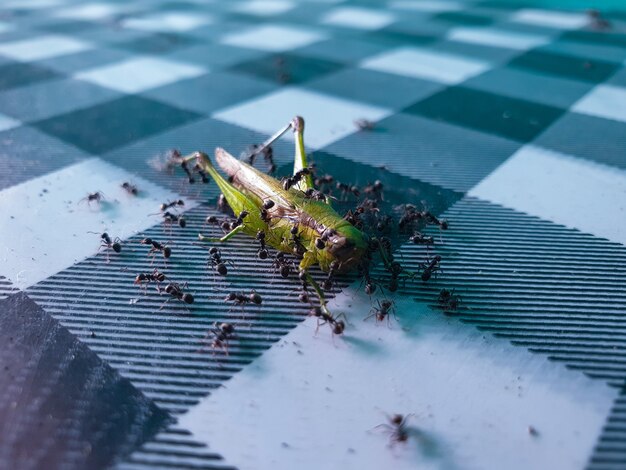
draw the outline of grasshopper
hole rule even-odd
[[[330,197],[311,197],[315,190],[304,146],[304,119],[297,116],[252,153],[258,154],[291,129],[295,136],[295,156],[293,176],[281,182],[231,155],[222,148],[216,148],[215,159],[220,168],[228,175],[228,181],[217,171],[208,155],[199,151],[180,158],[181,165],[188,165],[195,160],[195,167],[209,175],[216,183],[235,214],[239,214],[236,226],[221,238],[211,238],[199,233],[199,240],[207,242],[226,242],[238,233],[244,233],[255,238],[261,230],[264,234],[266,243],[279,251],[294,254],[300,259],[299,267],[302,276],[313,288],[319,299],[322,310],[329,315],[323,291],[308,272],[310,267],[317,265],[325,272],[344,273],[367,265],[374,251],[379,249],[385,265],[389,269],[391,265],[385,251],[377,240],[369,237],[346,220],[333,209]]]

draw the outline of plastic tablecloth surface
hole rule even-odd
[[[0,468],[65,468],[367,469],[372,468],[587,469],[626,468],[626,13],[610,2],[593,4],[601,13],[584,11],[588,3],[433,0],[347,1],[250,0],[246,1],[174,0],[135,1],[2,0],[0,7]],[[435,245],[412,244],[406,235],[392,237],[394,256],[407,269],[417,271],[439,254],[442,268],[427,282],[411,279],[391,295],[382,284],[370,298],[355,275],[339,276],[328,307],[347,316],[346,334],[335,337],[298,300],[300,284],[295,275],[283,280],[269,260],[258,260],[258,242],[240,235],[219,248],[230,272],[220,277],[208,261],[207,245],[197,244],[197,233],[220,234],[205,218],[218,212],[216,184],[189,183],[180,167],[167,166],[170,150],[213,152],[218,145],[237,156],[268,138],[297,114],[305,118],[305,144],[318,172],[359,187],[382,181],[385,211],[409,203],[449,221],[449,229],[425,228]],[[159,269],[196,297],[191,306],[134,283],[135,275]],[[273,145],[277,175],[288,176],[293,166],[294,140],[288,134]],[[163,223],[158,205],[180,199],[186,227]],[[210,347],[215,323],[231,322],[237,331],[226,349]],[[228,292],[260,293],[264,303],[235,308],[224,301]],[[384,298],[394,299],[395,310],[386,321],[364,320]],[[399,442],[388,421],[395,412],[406,416],[406,442]],[[144,237],[169,245],[173,255],[149,257]],[[458,308],[442,309],[437,300],[441,289],[453,290],[460,300]],[[121,241],[121,253],[100,249],[102,231]],[[357,202],[352,196],[335,204],[343,211]],[[120,186],[125,181],[138,187],[137,196]]]

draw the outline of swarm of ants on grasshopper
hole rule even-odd
[[[381,209],[387,205],[384,198],[385,185],[381,180],[370,181],[362,187],[347,181],[339,181],[331,175],[318,173],[314,165],[308,165],[304,142],[304,119],[296,117],[262,144],[253,146],[240,161],[221,149],[216,149],[215,156],[217,163],[227,176],[220,174],[207,154],[199,151],[184,156],[175,150],[168,157],[168,169],[180,167],[192,184],[198,174],[203,182],[214,181],[222,192],[218,200],[218,210],[232,214],[233,218],[220,221],[215,215],[207,217],[206,224],[219,225],[225,234],[218,238],[198,234],[201,242],[225,243],[240,232],[251,237],[258,243],[257,258],[270,261],[273,269],[283,278],[288,278],[294,271],[298,272],[303,287],[301,298],[306,301],[310,300],[309,287],[320,303],[311,313],[318,318],[318,324],[328,323],[335,334],[342,334],[346,324],[328,311],[324,292],[332,291],[338,275],[359,269],[365,280],[365,292],[371,296],[380,287],[391,292],[397,291],[401,283],[419,278],[425,283],[440,271],[441,255],[430,256],[420,265],[421,273],[410,272],[394,257],[392,240],[404,236],[407,241],[430,248],[434,243],[433,237],[417,232],[424,225],[436,225],[442,230],[448,230],[448,222],[424,208],[406,204],[395,210],[402,212],[398,220]],[[254,168],[256,157],[262,155],[270,166],[270,174],[275,170],[272,144],[289,130],[294,133],[295,147],[294,170],[292,175],[278,180]],[[209,264],[219,275],[227,275],[228,269],[218,248],[212,246],[209,252]],[[388,280],[382,282],[372,276],[370,268],[377,254],[389,276]],[[346,201],[362,199],[354,209],[341,216],[332,206],[333,200]],[[384,301],[375,310],[375,318],[389,318],[394,305]],[[180,218],[168,210],[176,206],[166,202],[161,208],[167,223],[180,222]],[[328,275],[319,285],[308,272],[315,264]],[[251,300],[243,294],[233,294],[231,301],[245,303]],[[166,258],[163,246],[152,244],[151,253],[161,250]],[[268,247],[276,249],[279,253],[270,257]],[[361,127],[368,128],[370,124],[363,122]]]

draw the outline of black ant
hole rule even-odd
[[[239,226],[243,224],[243,220],[246,216],[247,218],[248,212],[244,210],[243,210],[236,219],[236,220],[231,223],[230,226],[230,230],[232,230]]]
[[[283,179],[283,189],[288,190],[293,186],[299,183],[304,177],[313,174],[313,168],[308,167],[302,169],[298,171],[291,177]]]
[[[438,269],[440,269],[439,264],[442,259],[440,255],[435,255],[432,260],[431,260],[426,264],[424,269],[421,275],[422,282],[427,282]]]
[[[194,171],[198,173],[200,177],[203,184],[207,184],[211,181],[210,180],[207,174],[202,169],[199,164],[196,163],[196,164],[193,169]]]
[[[134,196],[137,196],[139,192],[137,186],[134,185],[128,182],[124,182],[121,186],[125,191]]]
[[[382,192],[384,187],[381,181],[377,180],[373,183],[368,185],[363,188],[363,193],[369,195],[367,196],[371,195],[374,197],[378,199],[382,199]]]
[[[162,244],[157,241],[150,238],[144,238],[138,243],[146,245],[151,245],[151,248],[147,255],[153,255],[153,261],[155,256],[156,252],[161,252],[165,260],[166,259],[170,258],[171,254],[171,248],[166,244]]]
[[[335,235],[336,231],[332,229],[329,228],[325,228],[321,234],[320,237],[315,240],[315,247],[319,250],[323,250],[326,246],[326,242],[328,242],[329,238]]]
[[[254,291],[251,291],[250,294],[246,295],[245,294],[232,292],[228,294],[228,295],[224,300],[228,302],[234,302],[234,305],[245,305],[249,303],[253,303],[257,305],[262,304],[262,298],[259,294]]]
[[[393,301],[389,300],[385,300],[381,301],[377,301],[377,307],[373,307],[368,316],[363,320],[366,320],[374,316],[377,322],[383,322],[386,317],[389,325],[389,314],[393,314],[395,317],[395,306]]]
[[[186,304],[190,304],[194,303],[194,298],[192,294],[183,292],[187,287],[187,283],[183,284],[182,287],[179,283],[171,282],[163,289],[157,287],[158,293],[164,292],[170,295],[172,297],[167,300],[161,308],[161,309],[173,298],[177,299]]]
[[[303,256],[307,249],[303,246],[300,233],[299,234],[299,229],[298,225],[294,225],[290,230],[291,238],[294,246],[293,250],[293,254],[297,256]]]
[[[108,249],[112,250],[116,253],[120,253],[122,249],[121,239],[118,237],[112,240],[106,231],[100,235],[101,239],[101,243],[100,247],[98,251],[104,248],[106,248],[107,263],[110,262],[109,254]],[[95,232],[89,232],[92,233],[97,233]]]
[[[186,220],[183,216],[179,216],[168,211],[165,211],[162,215],[165,225],[169,226],[171,229],[171,226],[175,223],[177,223],[181,228],[185,228],[186,226]]]
[[[393,220],[389,215],[384,215],[376,225],[376,228],[378,232],[383,232],[387,233],[390,231]]]
[[[273,159],[273,149],[271,145],[261,145],[253,144],[250,152],[247,158],[247,162],[251,165],[253,165],[255,160],[259,153],[263,154],[264,159],[269,165],[268,173],[271,174],[276,171],[276,166]]]
[[[370,296],[376,291],[376,286],[372,280],[370,274],[369,267],[371,259],[367,260],[364,260],[359,267],[360,272],[362,276],[365,281],[365,293]]]
[[[331,291],[335,283],[334,276],[336,272],[339,267],[339,264],[337,260],[335,260],[330,263],[327,278],[322,282],[322,286],[325,291]]]
[[[275,204],[273,200],[268,199],[263,203],[262,208],[260,214],[261,219],[266,223],[270,223],[271,216],[269,215],[269,211]]]
[[[188,166],[188,163],[184,160],[180,161],[180,165],[184,172],[187,174],[189,183],[194,185],[195,181],[195,178],[194,178],[192,173]],[[177,154],[180,155],[180,153]]]
[[[360,216],[362,212],[359,212],[358,209],[353,212],[352,210],[348,210],[348,212],[344,215],[344,219],[350,223],[350,224],[359,229],[363,229],[363,222]]]
[[[157,285],[157,291],[158,289],[158,285],[166,280],[166,276],[155,268],[152,273],[141,273],[136,276],[134,283],[136,285],[145,286],[151,282],[155,282]]]
[[[388,418],[389,423],[384,423],[376,426],[376,428],[384,428],[385,432],[389,434],[390,438],[390,446],[392,446],[396,443],[402,443],[407,441],[409,437],[409,432],[406,425],[409,418],[413,415],[411,414],[405,416],[401,414],[395,414]]]
[[[345,324],[343,320],[338,320],[330,314],[325,312],[321,307],[315,307],[311,310],[310,315],[317,317],[317,325],[316,329],[315,334],[317,334],[320,326],[328,323],[332,331],[333,335],[342,335],[345,329]]]
[[[89,193],[86,197],[79,200],[79,203],[86,201],[90,207],[92,202],[97,202],[95,203],[99,204],[105,199],[104,194],[100,191],[98,191],[93,193]]]
[[[308,199],[316,200],[320,201],[324,201],[326,200],[326,196],[323,192],[316,190],[312,188],[308,188],[304,193],[305,197]]]
[[[232,324],[228,323],[219,323],[215,322],[212,329],[208,331],[204,338],[203,343],[211,336],[213,337],[211,344],[211,348],[215,353],[215,349],[219,348],[223,350],[228,357],[228,341],[234,337],[235,328]]]
[[[586,12],[590,21],[590,25],[593,29],[600,30],[607,30],[612,28],[611,23],[603,17],[600,11],[595,9],[590,9]]]
[[[184,201],[182,199],[178,199],[180,200],[170,201],[166,203],[162,203],[160,206],[160,211],[165,211],[170,208],[177,209],[176,205],[177,206],[181,206],[181,207],[185,205]]]
[[[212,215],[206,217],[205,222],[207,224],[214,224],[214,225],[219,223],[219,219],[216,216]]]
[[[318,188],[322,188],[323,186],[332,184],[334,181],[334,177],[331,175],[326,174],[326,175],[319,177],[314,180],[315,186]]]
[[[306,272],[304,271],[300,271],[299,276],[300,282],[301,280],[301,285],[302,289],[298,297],[300,302],[303,303],[310,303],[310,296],[307,288],[308,286],[308,282],[306,276]]]
[[[278,271],[283,278],[288,278],[291,273],[293,264],[291,260],[288,260],[283,252],[278,252],[275,257],[272,263],[272,268],[273,266],[275,272]]]
[[[376,124],[372,121],[362,118],[354,120],[354,125],[360,130],[364,130],[369,131],[374,129]]]
[[[398,227],[400,231],[407,229],[412,227],[413,223],[423,218],[423,213],[417,209],[414,205],[410,204],[404,204],[404,212],[398,223]]]
[[[415,232],[414,235],[409,238],[410,241],[415,244],[419,244],[426,245],[428,246],[433,244],[435,239],[431,236],[426,236],[419,232]]]
[[[441,289],[438,298],[438,305],[442,308],[444,312],[455,311],[457,310],[459,306],[461,301],[461,297],[455,293],[454,289],[450,290],[446,289]]]
[[[262,230],[258,230],[256,236],[256,240],[259,241],[260,247],[257,253],[258,258],[263,260],[267,258],[269,254],[267,248],[266,250],[265,237],[265,232]]]
[[[360,196],[360,192],[357,186],[351,186],[347,184],[339,182],[336,183],[336,188],[341,191],[343,199],[344,198],[349,194],[353,194],[356,198]]]
[[[226,263],[222,258],[220,250],[216,247],[211,247],[209,250],[209,256],[210,254],[209,262],[218,274],[225,276],[227,275],[228,271]]]
[[[426,222],[430,224],[437,225],[443,230],[447,230],[449,226],[448,221],[445,219],[439,219],[431,213],[428,211],[424,211],[420,214],[426,221]]]

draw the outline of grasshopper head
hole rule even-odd
[[[362,232],[351,226],[344,228],[348,230],[339,230],[334,234],[328,238],[327,247],[326,249],[333,259],[339,262],[339,267],[338,272],[346,272],[351,270],[361,262],[367,247],[367,243]]]

